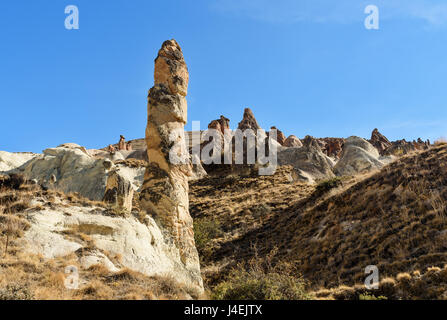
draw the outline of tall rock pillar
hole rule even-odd
[[[174,251],[178,252],[181,267],[186,268],[194,281],[202,287],[198,254],[195,245],[192,219],[189,213],[188,184],[188,178],[191,169],[190,164],[184,164],[172,160],[172,155],[183,160],[189,159],[184,137],[184,126],[187,120],[187,103],[186,99],[189,77],[188,71],[181,48],[175,40],[170,40],[164,42],[155,60],[154,85],[149,91],[148,98],[148,116],[146,132],[146,140],[149,163],[145,173],[144,181],[140,197],[140,205],[157,223],[163,231],[165,240],[168,244],[175,246]]]

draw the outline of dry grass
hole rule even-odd
[[[93,266],[85,270],[80,267],[75,255],[48,260],[36,255],[24,254],[17,250],[16,254],[0,259],[0,300],[117,300],[140,299],[167,299],[171,300],[200,298],[200,294],[168,277],[151,277],[126,269],[116,273],[109,272],[104,266],[100,265]],[[65,283],[68,276],[65,272],[66,266],[76,266],[79,271],[79,288],[75,290],[66,288]]]
[[[331,289],[320,289],[315,294],[320,299],[351,300],[375,300],[379,299],[406,300],[417,300],[421,299],[426,300],[440,299],[444,300],[447,299],[447,265],[442,268],[436,267],[429,267],[422,273],[419,271],[411,273],[399,273],[395,278],[391,277],[385,278],[380,281],[378,289],[366,289],[365,286],[359,284],[351,287],[347,286],[341,286]]]

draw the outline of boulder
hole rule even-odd
[[[129,213],[132,209],[132,205],[134,190],[131,182],[118,173],[116,169],[108,174],[105,193],[103,199],[103,201],[107,203],[112,204],[116,207],[125,211]]]
[[[302,143],[299,138],[298,138],[294,135],[290,135],[284,142],[283,146],[286,147],[301,147],[302,145]]]
[[[352,175],[370,171],[375,169],[379,169],[383,167],[385,163],[379,159],[380,156],[378,150],[371,144],[363,138],[353,136],[346,139],[344,147],[339,160],[334,168],[334,172],[337,176]]]

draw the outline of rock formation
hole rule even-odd
[[[208,124],[208,129],[214,129],[220,131],[224,136],[225,134],[225,130],[230,130],[229,126],[230,120],[222,115],[221,114],[220,119],[211,121],[209,125]]]
[[[115,170],[109,173],[107,180],[105,193],[103,199],[104,202],[112,204],[118,208],[123,210],[130,213],[132,209],[132,205],[134,190],[131,182],[123,177],[123,176],[118,174]]]
[[[184,126],[187,120],[187,103],[186,99],[189,77],[187,68],[181,48],[175,40],[164,41],[155,61],[154,80],[154,86],[149,90],[148,99],[148,118],[146,132],[147,151],[149,163],[145,173],[144,181],[140,197],[140,207],[159,224],[164,233],[165,241],[172,244],[177,250],[181,267],[189,272],[191,284],[202,287],[198,254],[195,246],[193,230],[193,222],[189,212],[188,183],[188,177],[191,173],[191,166],[187,164],[189,156],[185,145]]]
[[[353,175],[364,172],[370,171],[376,169],[380,169],[386,163],[392,160],[392,159],[381,158],[377,149],[366,140],[359,137],[352,136],[346,140],[340,160],[337,163],[334,168],[335,174],[339,176],[348,175]]]
[[[125,137],[121,135],[120,136],[120,140],[118,144],[118,150],[126,150],[126,146]]]
[[[384,155],[388,155],[399,156],[404,155],[416,150],[424,150],[430,147],[430,143],[428,139],[426,142],[423,142],[421,138],[419,138],[418,141],[409,142],[404,139],[391,142],[391,144],[388,148],[384,150]]]
[[[237,128],[243,131],[247,129],[252,129],[256,134],[257,129],[261,129],[257,122],[251,109],[249,108],[245,108],[244,110],[243,119],[239,123]]]
[[[222,115],[221,114],[220,119],[219,119],[211,121],[209,125],[208,124],[208,129],[212,129],[217,131],[220,135],[220,136],[221,147],[223,151],[224,141],[226,140],[230,140],[232,136],[230,130],[229,126],[230,120]],[[204,142],[201,144],[200,149],[201,150],[208,144],[212,141],[213,141],[213,135],[209,136],[209,138],[205,133],[206,138]]]
[[[276,140],[279,144],[283,146],[285,142],[286,138],[282,131],[281,131],[274,126],[273,127],[272,125],[271,130],[275,130],[277,131],[277,135]]]
[[[292,165],[298,174],[299,179],[311,183],[313,183],[319,180],[335,177],[332,171],[334,164],[332,160],[323,153],[317,140],[310,136],[306,136],[304,140],[302,141],[303,145],[301,148],[284,148],[278,151],[278,165]]]
[[[15,154],[4,152],[0,152],[0,173],[2,173],[3,162],[1,158],[10,159],[7,164],[11,164],[4,173],[17,173],[22,174],[29,180],[36,180],[40,184],[46,187],[68,193],[75,192],[91,200],[101,201],[105,195],[109,171],[113,168],[124,179],[128,180],[136,192],[141,186],[143,181],[144,167],[136,167],[132,168],[122,164],[115,166],[112,161],[105,157],[95,157],[88,155],[83,147],[80,148],[75,145],[66,144],[58,147],[44,150],[42,154]]]
[[[284,142],[283,146],[286,147],[301,147],[302,145],[302,143],[299,138],[298,138],[294,135],[290,135]]]
[[[12,153],[4,151],[0,151],[0,173],[9,173],[10,171],[25,165],[25,164],[38,156],[38,154],[30,153]]]
[[[371,135],[371,139],[369,141],[378,151],[380,155],[383,155],[386,149],[388,148],[392,145],[390,141],[383,135],[379,132],[377,128],[375,129],[374,129]]]
[[[327,156],[332,157],[338,159],[342,151],[345,139],[341,138],[319,138],[321,139],[317,139],[318,143],[319,143],[322,150]]]

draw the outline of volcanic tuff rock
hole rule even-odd
[[[334,171],[338,176],[349,175],[354,175],[363,172],[382,168],[387,159],[380,158],[379,151],[363,138],[352,136],[346,140],[340,159],[334,167]]]
[[[178,254],[173,248],[172,244],[168,243],[159,227],[152,217],[147,216],[142,219],[138,219],[132,215],[125,217],[109,215],[104,208],[85,206],[78,206],[67,203],[63,199],[60,204],[54,204],[50,207],[46,207],[44,201],[40,205],[45,208],[27,213],[31,226],[24,236],[26,250],[33,254],[39,254],[48,259],[66,256],[72,254],[78,256],[80,264],[85,268],[92,264],[101,264],[111,271],[116,271],[122,268],[128,268],[145,274],[149,276],[169,276],[179,282],[190,283],[190,273],[184,271],[184,267],[178,258]],[[81,232],[88,235],[96,249],[92,250],[87,243],[78,239],[64,236],[75,232]],[[106,252],[109,257],[120,256],[119,261],[111,261],[100,252]]]
[[[257,122],[251,109],[249,108],[245,108],[244,110],[243,119],[239,123],[237,128],[243,131],[247,129],[252,129],[256,134],[256,130],[261,128]]]
[[[222,115],[221,114],[220,119],[219,119],[211,121],[209,125],[208,124],[208,129],[215,129],[219,131],[223,134],[225,134],[225,130],[229,130],[230,129],[229,126],[230,120]]]
[[[321,139],[317,139],[318,143],[319,143],[322,150],[327,156],[332,157],[338,159],[342,151],[343,146],[345,141],[345,139],[341,138],[319,138]]]
[[[316,182],[318,180],[327,179],[335,176],[332,171],[334,164],[332,160],[323,153],[317,140],[310,136],[306,136],[302,142],[303,146],[299,148],[281,148],[278,152],[278,165],[292,165],[297,172],[300,179],[312,183]]]
[[[38,156],[38,154],[30,153],[12,153],[4,151],[0,151],[0,173],[6,173],[10,172],[10,171],[22,166],[33,159]]]
[[[187,67],[180,47],[174,39],[164,42],[155,60],[154,85],[149,91],[148,98],[148,118],[146,132],[146,140],[149,163],[145,173],[144,181],[140,197],[140,207],[159,224],[163,231],[166,243],[172,244],[178,255],[178,260],[182,266],[182,272],[188,275],[190,284],[203,289],[198,254],[195,246],[193,230],[193,222],[189,213],[188,180],[192,169],[188,162],[189,157],[185,142],[184,126],[187,120],[187,106],[186,97],[189,77]]]
[[[276,136],[276,140],[280,145],[284,145],[286,138],[282,131],[281,131],[274,126],[273,127],[272,125],[271,130],[276,130],[277,134]]]
[[[283,146],[286,147],[301,147],[302,145],[302,144],[299,138],[298,138],[294,135],[290,135],[284,142]]]
[[[206,131],[203,135],[205,141],[201,144],[200,149],[201,150],[204,148],[216,138],[217,139],[216,143],[220,143],[221,150],[223,150],[225,140],[230,141],[232,137],[232,134],[230,130],[229,125],[230,120],[222,115],[221,114],[220,119],[211,121],[209,125],[208,124],[208,129],[212,129],[216,131]]]
[[[130,213],[132,209],[132,205],[134,190],[130,181],[126,179],[121,175],[119,175],[117,171],[113,170],[108,176],[106,185],[106,189],[103,200],[104,202],[113,204],[119,208],[121,208]]]
[[[398,156],[407,154],[412,151],[417,150],[423,150],[428,149],[430,145],[430,141],[424,142],[419,138],[418,141],[409,142],[404,139],[391,142],[391,146],[390,146],[384,151],[384,155],[391,155]]]
[[[76,192],[89,199],[99,201],[103,199],[106,190],[107,178],[109,173],[113,167],[121,177],[129,182],[136,192],[142,184],[143,178],[144,168],[131,168],[124,165],[118,165],[114,166],[110,159],[104,158],[95,158],[87,154],[85,149],[74,144],[65,144],[55,148],[51,148],[44,150],[42,154],[25,155],[2,152],[4,158],[11,159],[16,159],[14,163],[9,161],[9,169],[6,173],[20,173],[30,180],[35,180],[40,184],[48,188],[58,190],[67,193]]]
[[[380,155],[383,155],[385,150],[392,145],[390,141],[383,135],[379,132],[377,128],[375,129],[374,129],[371,135],[371,139],[369,141],[378,151]]]

